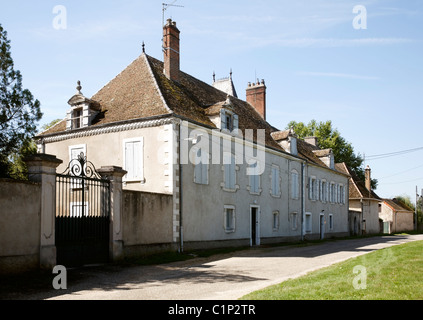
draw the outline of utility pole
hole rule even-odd
[[[415,213],[415,220],[414,218],[415,223],[414,227],[417,232],[418,225],[417,227],[417,215],[418,201],[419,197],[418,192],[418,188],[416,185],[416,198]]]

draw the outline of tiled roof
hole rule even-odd
[[[91,99],[100,111],[90,126],[99,126],[119,122],[172,114],[193,121],[211,128],[216,128],[215,124],[210,120],[209,116],[218,114],[227,99],[226,93],[180,70],[179,82],[169,80],[163,73],[164,66],[163,62],[143,53],[124,70],[94,95]],[[264,129],[266,133],[266,146],[285,152],[285,151],[276,141],[280,140],[284,134],[266,122],[250,104],[233,96],[230,99],[234,113],[239,116],[239,128],[243,133],[247,129]],[[326,168],[325,164],[312,152],[320,149],[299,139],[297,140],[298,156]],[[56,134],[66,131],[65,119],[39,136]]]
[[[383,199],[383,201],[395,211],[402,211],[413,212],[415,211],[411,208],[408,208],[407,206],[396,199],[395,198],[393,199]]]
[[[365,183],[366,182],[360,181],[360,180],[352,170],[344,163],[339,163],[335,165],[337,171],[350,175],[349,194],[349,199],[365,198],[378,200],[382,200],[381,199],[374,191],[370,190],[370,191],[366,188]]]

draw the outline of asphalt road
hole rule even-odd
[[[297,277],[304,275],[312,271],[361,255],[380,249],[413,241],[423,240],[423,235],[408,235],[404,236],[391,236],[331,241],[313,245],[299,247],[293,246],[266,248],[256,248],[223,255],[219,255],[208,258],[197,258],[187,261],[155,266],[121,267],[108,266],[79,270],[77,279],[72,279],[72,271],[69,271],[66,290],[54,290],[29,295],[24,299],[81,300],[235,300],[253,291]]]

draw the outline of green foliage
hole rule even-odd
[[[343,138],[338,130],[332,127],[332,121],[318,122],[315,120],[311,120],[307,125],[302,122],[291,121],[286,128],[293,128],[298,137],[302,139],[313,136],[318,138],[319,147],[323,149],[332,149],[335,158],[335,162],[340,163],[345,162],[357,176],[361,181],[365,181],[365,172],[363,166],[363,157],[359,154],[355,154],[353,146]],[[372,179],[372,188],[376,190],[378,181],[376,179]]]
[[[29,152],[30,140],[37,132],[36,124],[43,117],[40,108],[40,102],[34,98],[30,91],[22,88],[22,76],[20,72],[15,70],[10,50],[10,40],[7,39],[7,33],[0,24],[0,177],[12,177],[17,168],[13,168],[13,159],[21,158],[19,155],[23,152]]]

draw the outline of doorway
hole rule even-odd
[[[255,206],[251,206],[250,208],[251,226],[251,235],[250,242],[251,246],[259,246],[260,244],[260,212],[259,207]]]

